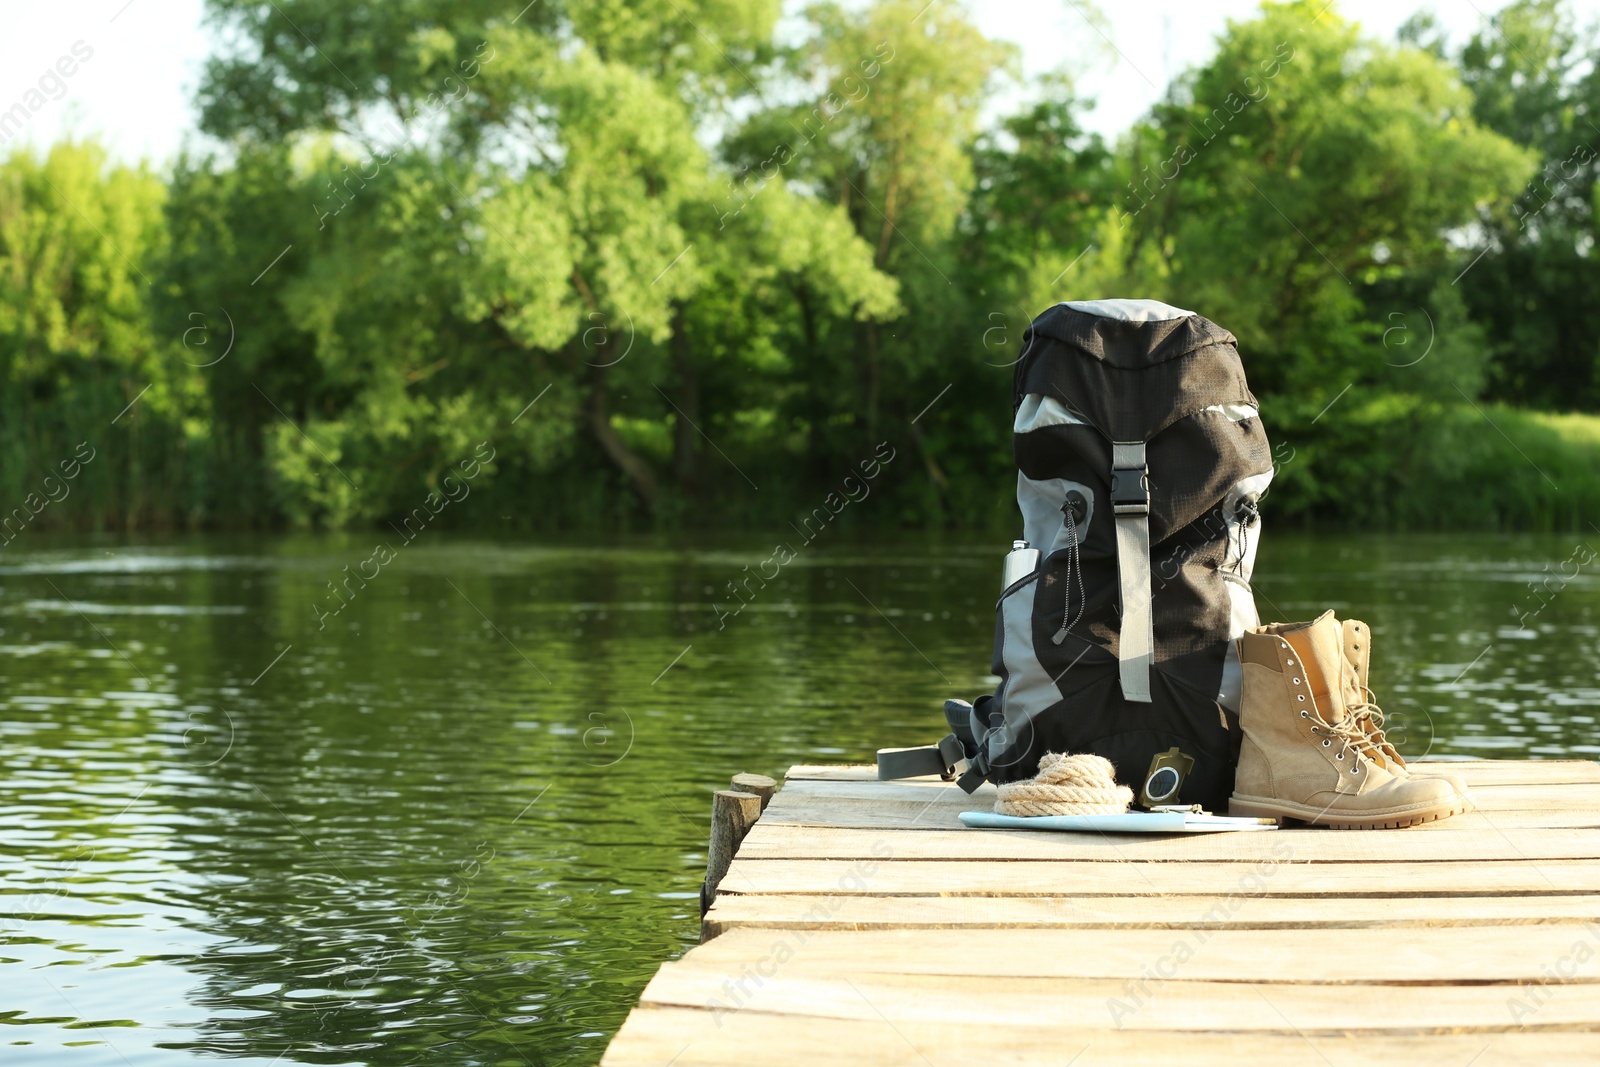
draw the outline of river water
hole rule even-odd
[[[778,775],[793,762],[870,761],[874,748],[936,739],[943,698],[985,691],[1003,541],[885,538],[848,540],[825,532],[764,585],[752,580],[737,615],[726,585],[760,570],[774,546],[736,539],[711,549],[645,541],[596,548],[433,536],[379,557],[364,537],[189,538],[156,542],[20,540],[0,555],[0,746],[0,1064],[173,1065],[223,1056],[261,1064],[594,1064],[658,963],[696,943],[710,792],[740,770]],[[1264,617],[1306,619],[1330,606],[1373,626],[1373,683],[1409,754],[1546,758],[1600,754],[1600,584],[1590,537],[1268,537],[1256,582]]]

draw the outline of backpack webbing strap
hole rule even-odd
[[[896,749],[879,749],[877,753],[877,774],[879,781],[937,775],[947,781],[954,780],[967,793],[973,793],[987,779],[989,770],[988,746],[992,727],[991,706],[994,698],[985,695],[974,704],[958,699],[946,700],[944,708],[945,718],[952,732],[939,741],[937,746]],[[957,766],[964,759],[968,768],[956,779]]]
[[[1152,702],[1150,679],[1154,649],[1149,522],[1149,493],[1145,443],[1141,442],[1113,442],[1111,497],[1115,520],[1122,611],[1119,642],[1119,677],[1124,700],[1145,703]]]
[[[877,754],[877,778],[883,781],[937,775],[948,781],[954,778],[956,765],[967,756],[960,740],[953,733],[942,739],[937,746],[891,749],[878,749]]]

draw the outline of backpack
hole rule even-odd
[[[1226,811],[1241,741],[1237,713],[1242,679],[1234,638],[1259,622],[1250,583],[1260,526],[1258,502],[1273,477],[1270,449],[1231,334],[1197,314],[1151,300],[1113,299],[1059,304],[1036,317],[1025,334],[1014,377],[1014,446],[1023,536],[1007,559],[1007,581],[998,601],[993,670],[1000,680],[993,696],[945,704],[951,734],[933,748],[879,751],[880,779],[937,773],[951,780],[961,759],[968,763],[959,783],[969,793],[986,779],[999,784],[1032,777],[1045,752],[1096,753],[1109,759],[1143,803],[1201,804],[1215,812]],[[1152,777],[1160,765],[1176,772]]]

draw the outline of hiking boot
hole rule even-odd
[[[1318,825],[1348,829],[1398,828],[1441,819],[1467,810],[1467,797],[1445,778],[1409,776],[1368,735],[1345,699],[1359,682],[1357,670],[1346,658],[1344,631],[1330,610],[1311,623],[1274,624],[1247,631],[1238,641],[1244,684],[1239,719],[1244,735],[1230,812],[1235,815],[1290,818]]]
[[[1368,683],[1371,647],[1371,630],[1364,622],[1346,619],[1342,624],[1344,655],[1354,674],[1353,685],[1347,685],[1346,707],[1367,737],[1372,746],[1382,757],[1389,772],[1404,777],[1435,777],[1445,779],[1463,796],[1469,796],[1465,783],[1454,775],[1434,770],[1419,771],[1408,765],[1385,735],[1383,714]]]
[[[1368,684],[1370,657],[1370,629],[1360,621],[1346,620],[1341,623],[1343,655],[1350,668],[1345,687],[1345,705],[1390,771],[1403,774],[1408,766],[1395,747],[1385,736],[1383,712],[1377,706]]]

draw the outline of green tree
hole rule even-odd
[[[1080,116],[1091,104],[1076,95],[1070,77],[1058,72],[1029,87],[1034,95],[980,136],[973,150],[974,183],[957,239],[960,245],[949,277],[955,284],[933,298],[945,311],[941,337],[930,337],[937,363],[958,402],[948,410],[937,409],[919,423],[946,479],[945,496],[951,516],[1002,516],[1014,509],[1014,483],[1006,475],[1012,460],[1011,408],[1013,366],[1020,353],[1024,329],[1036,314],[1060,300],[1138,293],[1143,287],[1108,275],[1107,265],[1119,263],[1116,228],[1107,226],[1108,210],[1120,184],[1115,156],[1100,137],[1084,131]]]
[[[1473,261],[1459,282],[1474,317],[1485,325],[1496,355],[1490,378],[1490,396],[1514,403],[1552,409],[1600,410],[1600,313],[1591,296],[1600,284],[1600,265],[1595,256],[1594,196],[1600,173],[1600,133],[1592,117],[1600,112],[1600,79],[1592,65],[1598,49],[1593,35],[1577,31],[1567,6],[1554,0],[1522,0],[1501,10],[1461,49],[1459,64],[1479,121],[1543,157],[1506,212],[1483,214],[1467,256]]]
[[[840,206],[872,252],[872,265],[898,280],[902,301],[911,312],[891,326],[869,316],[853,323],[817,322],[808,299],[801,300],[806,320],[793,349],[806,387],[792,392],[787,412],[806,435],[809,455],[840,467],[884,435],[892,418],[896,433],[909,432],[929,476],[911,514],[936,514],[949,483],[936,450],[912,419],[961,372],[981,365],[976,317],[953,280],[964,244],[959,226],[975,186],[974,153],[982,105],[1016,61],[1015,48],[985,39],[958,3],[883,0],[860,9],[830,3],[812,4],[802,12],[811,33],[786,56],[779,84],[786,102],[755,113],[728,143],[726,153],[735,166],[752,167],[779,146],[789,180]],[[971,342],[953,368],[946,360],[953,335],[965,335]],[[970,442],[953,442],[958,454],[970,451]]]
[[[71,521],[160,526],[183,521],[198,507],[197,490],[205,478],[205,460],[191,464],[187,445],[206,436],[208,420],[196,377],[176,354],[178,334],[153,333],[148,315],[148,291],[168,240],[161,215],[165,192],[162,181],[143,167],[108,166],[105,150],[91,142],[62,142],[41,159],[28,150],[16,151],[0,165],[0,489],[8,507],[22,503],[29,513],[27,525],[63,525]],[[45,476],[60,482],[60,468],[85,441],[96,457],[40,507]]]
[[[393,513],[407,467],[434,470],[470,425],[504,435],[503,466],[535,479],[574,458],[579,471],[607,463],[649,511],[662,507],[660,444],[672,438],[671,470],[683,490],[693,489],[696,426],[728,430],[753,413],[740,393],[701,418],[699,366],[717,346],[753,371],[772,364],[771,350],[727,344],[741,334],[760,339],[799,279],[815,290],[830,315],[882,315],[897,309],[893,287],[856,245],[842,217],[777,182],[734,227],[718,170],[696,133],[754,87],[752,76],[767,55],[778,4],[764,0],[707,0],[701,3],[543,5],[516,19],[490,5],[418,3],[385,14],[382,32],[369,32],[361,5],[299,2],[275,11],[219,0],[210,9],[241,47],[211,63],[202,95],[206,128],[246,146],[284,137],[298,148],[277,154],[296,190],[333,178],[297,227],[318,224],[280,276],[278,302],[311,344],[277,350],[276,361],[302,380],[283,383],[288,419],[268,431],[267,464],[284,505],[297,519],[335,521]],[[379,467],[371,493],[318,475],[313,453]],[[405,442],[413,456],[395,466],[391,453]],[[589,479],[588,494],[599,496],[613,483]]]
[[[1415,275],[1426,284],[1454,259],[1450,235],[1493,205],[1507,203],[1531,168],[1529,155],[1472,119],[1472,99],[1448,65],[1422,50],[1374,41],[1318,3],[1264,3],[1260,18],[1230,24],[1213,59],[1181,83],[1175,100],[1157,107],[1153,126],[1134,133],[1134,167],[1125,208],[1134,246],[1158,251],[1175,304],[1201,308],[1243,338],[1253,386],[1314,414],[1344,386],[1384,374],[1383,320],[1367,302],[1375,284]]]
[[[1022,84],[1015,49],[986,39],[958,0],[809,3],[778,28],[781,0],[551,0],[520,9],[483,0],[402,0],[378,12],[353,0],[208,0],[218,46],[199,87],[202,127],[217,143],[177,160],[166,186],[145,168],[111,167],[93,145],[0,163],[0,473],[14,498],[102,421],[114,446],[47,521],[395,526],[431,521],[465,460],[475,480],[441,521],[603,525],[777,521],[816,502],[885,437],[911,456],[875,484],[871,521],[983,523],[1010,514],[1010,374],[1027,320],[1055,300],[1150,295],[1201,311],[1237,332],[1275,434],[1297,450],[1275,493],[1277,511],[1411,521],[1427,508],[1355,515],[1338,490],[1356,480],[1389,484],[1388,500],[1493,467],[1492,449],[1451,466],[1412,455],[1451,453],[1477,415],[1462,397],[1569,408],[1600,405],[1593,243],[1600,88],[1592,43],[1557,0],[1518,0],[1457,52],[1421,17],[1393,45],[1367,37],[1320,2],[1266,3],[1114,146],[1086,133],[1071,68]],[[1542,456],[1560,454],[1568,439],[1537,420],[1515,423]],[[1543,522],[1568,514],[1564,504],[1523,500]],[[1017,104],[989,120],[1001,89]]]

